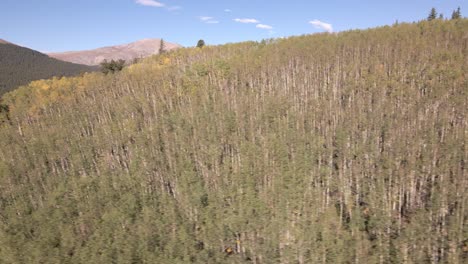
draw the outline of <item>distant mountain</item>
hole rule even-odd
[[[50,78],[54,76],[68,76],[77,75],[84,72],[88,72],[97,70],[97,67],[93,67],[66,62],[51,58],[47,55],[31,49],[15,45],[5,40],[0,39],[0,96],[7,92],[19,87],[17,86],[25,85],[34,80]]]
[[[0,44],[13,44],[5,40],[1,39],[0,40]]]
[[[99,65],[104,60],[115,60],[122,59],[128,61],[138,58],[147,57],[159,53],[161,39],[144,39],[139,41],[127,44],[105,47],[92,50],[63,52],[59,53],[48,53],[48,55],[54,58],[65,61],[88,65]],[[164,41],[166,51],[182,47],[181,45]]]

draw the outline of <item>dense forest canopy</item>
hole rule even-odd
[[[51,58],[44,54],[33,50],[8,43],[0,43],[0,97],[5,93],[14,89],[21,85],[25,85],[34,80],[51,78],[55,76],[69,76],[78,75],[85,72],[89,72],[97,70],[97,68],[83,65],[66,62]]]
[[[467,147],[467,19],[436,20],[331,34],[321,34],[199,48],[186,48],[145,59],[114,74],[91,73],[80,77],[36,81],[5,95],[0,113],[0,263],[466,263],[468,259],[467,193],[468,179],[466,175]]]

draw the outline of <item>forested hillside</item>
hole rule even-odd
[[[0,112],[0,263],[466,263],[468,259],[467,192],[467,61],[468,19],[437,20],[332,34],[322,34],[200,48],[187,48],[146,59],[115,74],[90,73],[80,77],[38,81],[5,95]]]
[[[70,63],[51,58],[44,54],[33,50],[15,45],[4,41],[0,41],[0,97],[5,93],[14,89],[21,85],[25,85],[34,80],[50,78],[54,76],[68,76],[77,75],[81,73],[94,71],[98,68],[78,64]]]

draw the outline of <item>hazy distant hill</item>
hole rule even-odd
[[[75,51],[56,53],[50,53],[47,55],[65,61],[88,65],[99,65],[104,60],[115,60],[122,59],[128,61],[130,61],[136,58],[144,58],[159,53],[161,39],[144,39],[139,41],[127,44],[98,48],[99,49],[80,51]],[[179,44],[164,42],[166,51],[182,47]]]
[[[96,67],[93,67],[66,62],[55,59],[37,51],[15,45],[0,38],[0,96],[7,92],[12,90],[21,85],[25,85],[34,80],[50,78],[54,76],[67,76],[76,75],[83,72],[95,71]]]

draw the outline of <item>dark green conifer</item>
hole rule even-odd
[[[455,9],[454,11],[453,11],[451,19],[460,19],[461,17],[461,9],[459,6],[456,11]]]
[[[432,8],[428,16],[427,20],[430,21],[431,21],[437,18],[437,12],[435,8]]]
[[[166,52],[166,48],[165,43],[163,39],[160,40],[159,54],[162,54]]]

